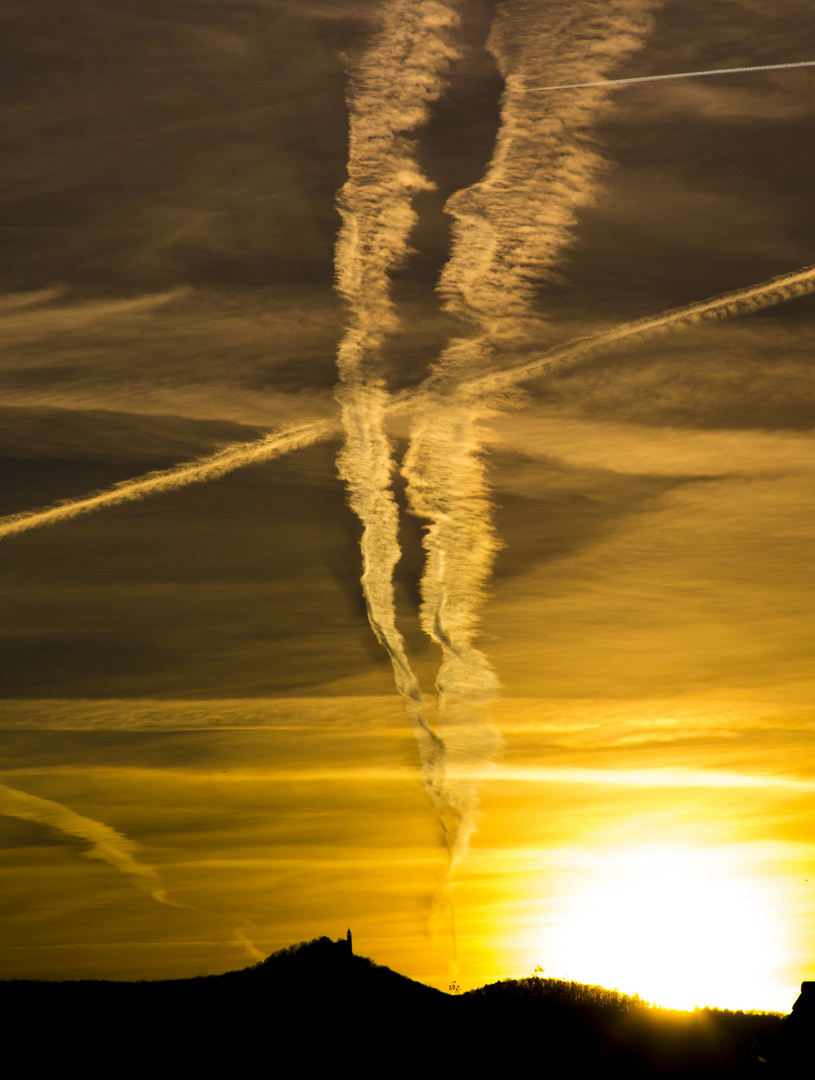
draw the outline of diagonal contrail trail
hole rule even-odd
[[[815,292],[815,266],[809,266],[793,273],[781,275],[766,282],[674,309],[570,342],[528,362],[483,375],[462,384],[460,392],[497,392],[533,378],[564,368],[568,368],[629,340],[643,340],[669,331],[750,313]]]
[[[136,857],[137,848],[134,842],[116,830],[102,822],[81,815],[58,802],[33,795],[0,783],[0,814],[34,822],[53,828],[91,844],[86,856],[104,861],[132,879],[135,884],[157,902],[169,904],[160,877],[154,868],[139,861]]]
[[[19,513],[0,519],[0,538],[23,532],[33,528],[55,524],[106,507],[139,500],[154,494],[177,489],[195,483],[216,479],[243,466],[264,462],[331,436],[339,427],[338,421],[319,421],[282,429],[257,440],[228,445],[210,455],[160,471],[154,471],[132,480],[123,481],[112,488],[77,499],[67,500],[44,509]]]
[[[470,397],[479,400],[557,370],[565,370],[628,341],[635,342],[661,333],[749,313],[815,292],[815,265],[755,285],[629,323],[582,338],[575,339],[527,361],[499,370],[458,379],[450,388],[461,400]],[[0,518],[0,539],[73,518],[110,506],[139,500],[150,495],[217,478],[242,466],[272,459],[331,437],[340,429],[339,420],[312,422],[281,430],[254,441],[225,447],[217,453],[162,471],[124,481],[110,489],[46,507]],[[439,392],[435,376],[416,388],[393,395],[387,405],[387,415],[401,414],[421,407]]]
[[[802,61],[797,62],[763,65],[756,65],[648,76],[557,85],[520,88],[519,92],[527,93],[614,86],[649,82],[714,76],[809,67],[815,67],[815,61]]]

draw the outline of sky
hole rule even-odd
[[[815,377],[812,373],[815,67],[555,91],[535,87],[815,60],[815,36],[807,0],[72,0],[10,0],[3,6],[0,305],[0,580],[0,978],[179,978],[236,969],[294,942],[353,930],[356,951],[432,985],[469,987],[534,971],[617,988],[665,1004],[787,1010],[815,968],[815,726],[811,584],[815,577]]]

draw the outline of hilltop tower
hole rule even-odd
[[[347,945],[347,950],[349,957],[353,956],[352,935],[350,928],[348,928],[347,933],[346,939]]]

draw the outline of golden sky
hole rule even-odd
[[[5,243],[0,262],[1,510],[0,705],[0,978],[155,978],[228,971],[301,939],[353,929],[356,951],[434,985],[471,987],[535,969],[675,1004],[788,1009],[815,966],[815,727],[811,585],[815,577],[815,389],[812,372],[812,67],[548,93],[530,87],[815,59],[806,0],[332,0],[19,3],[6,6],[1,185]]]

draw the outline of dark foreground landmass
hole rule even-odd
[[[251,1071],[292,1075],[348,1069],[356,1076],[401,1075],[413,1070],[476,1077],[567,1071],[570,1075],[640,1077],[813,1076],[812,1019],[800,1004],[789,1020],[773,1014],[701,1009],[686,1013],[656,1009],[616,991],[542,978],[503,981],[459,996],[442,993],[351,953],[348,943],[323,938],[288,948],[245,970],[196,979],[132,983],[89,981],[66,982],[0,981],[0,1003],[8,1045],[22,1050],[25,1074],[42,1075],[55,1065],[80,1065],[85,1075],[128,1076],[147,1069],[152,1077]]]

